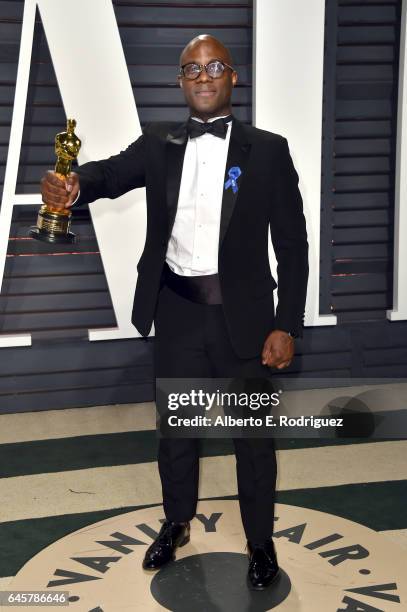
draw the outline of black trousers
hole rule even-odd
[[[250,359],[238,358],[231,345],[225,323],[222,305],[199,304],[183,297],[164,285],[159,294],[155,318],[155,346],[154,350],[155,374],[157,378],[220,377],[226,378],[243,377],[261,378],[270,377],[270,369],[261,363],[261,357]],[[252,543],[260,543],[273,534],[275,490],[277,468],[273,438],[234,438],[240,511],[246,536]],[[160,438],[158,464],[162,486],[164,510],[167,519],[178,522],[189,521],[195,516],[198,497],[199,463],[199,439],[175,438]]]

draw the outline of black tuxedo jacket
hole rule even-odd
[[[225,176],[226,183],[230,167],[238,166],[241,170],[236,194],[231,187],[223,190],[218,257],[218,271],[221,287],[224,313],[232,344],[239,357],[248,358],[260,355],[266,336],[275,328],[301,334],[304,313],[308,273],[308,244],[301,196],[298,186],[298,176],[290,156],[287,140],[279,135],[242,124],[238,119],[233,119]],[[134,188],[145,186],[147,195],[147,232],[144,250],[137,266],[138,274],[132,317],[132,322],[143,336],[147,336],[152,326],[167,248],[175,218],[184,156],[187,140],[186,123],[155,123],[147,126],[141,136],[124,151],[108,159],[84,164],[77,169],[80,179],[80,196],[77,205],[91,202],[101,197],[115,198]],[[274,315],[273,290],[277,285],[270,271],[268,251],[268,233],[269,229],[278,264],[278,308]]]

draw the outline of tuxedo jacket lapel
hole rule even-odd
[[[233,121],[225,172],[221,213],[219,243],[219,250],[220,248],[228,227],[236,204],[242,182],[245,180],[245,174],[250,152],[250,144],[248,140],[242,123],[234,118]],[[225,185],[229,178],[229,170],[233,167],[239,167],[241,171],[241,175],[237,180],[238,191],[235,193],[230,185],[226,190]]]
[[[184,159],[187,140],[186,122],[185,122],[168,133],[166,140],[166,191],[168,218],[168,240],[170,237],[176,214]]]

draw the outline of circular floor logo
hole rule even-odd
[[[81,612],[154,611],[196,612],[211,611],[256,612],[274,610],[281,612],[389,612],[406,610],[407,592],[405,577],[406,553],[384,536],[361,525],[336,516],[305,508],[276,504],[275,540],[281,575],[273,588],[258,592],[249,590],[246,583],[248,561],[238,505],[236,501],[210,500],[199,502],[197,514],[191,525],[191,543],[177,550],[176,561],[156,573],[144,572],[141,566],[145,551],[160,528],[163,517],[162,507],[149,508],[115,516],[72,533],[44,549],[23,566],[7,590],[22,590],[69,591],[69,610]],[[62,609],[47,606],[47,610]]]

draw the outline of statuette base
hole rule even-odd
[[[71,244],[76,242],[76,236],[71,232],[64,234],[58,235],[43,231],[36,226],[32,226],[29,231],[29,236],[37,240],[44,242],[56,244]]]

